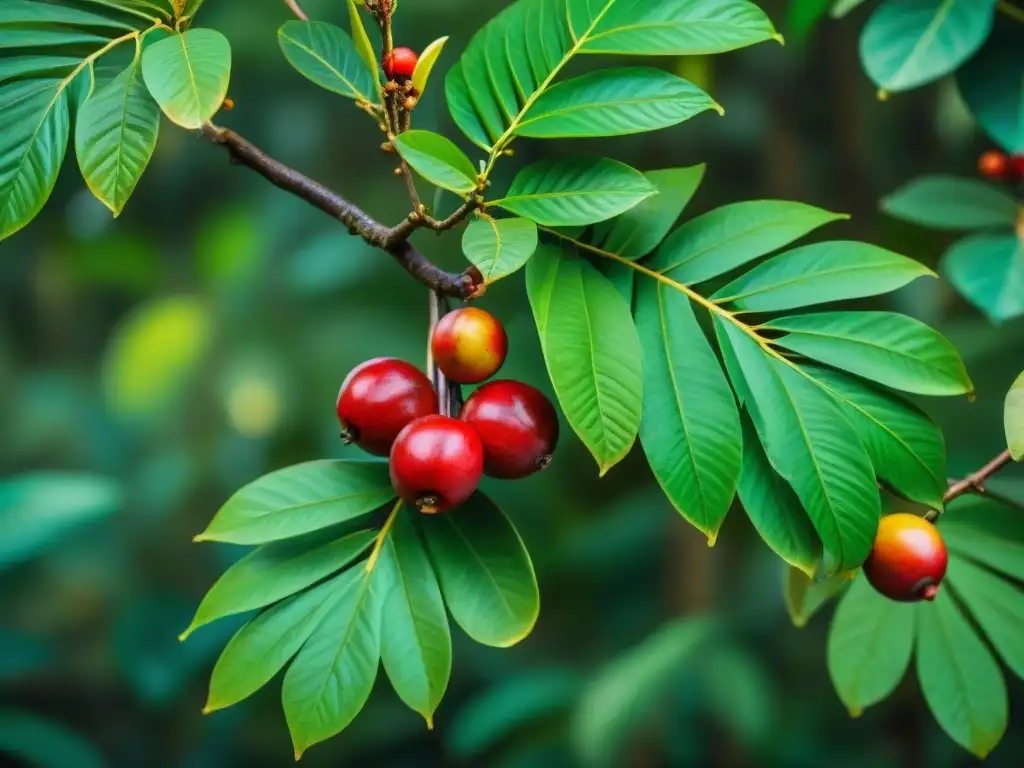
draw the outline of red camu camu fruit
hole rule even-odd
[[[486,311],[473,307],[464,307],[448,313],[438,322],[431,339],[431,350],[436,365],[450,380],[462,384],[473,384],[482,382],[495,374],[505,361],[508,347],[507,335],[501,323]]]
[[[875,541],[863,569],[870,584],[881,594],[895,601],[908,602],[934,599],[947,570],[948,556],[945,544],[936,527],[924,518],[911,514],[899,513],[886,516],[881,519]]]
[[[555,409],[542,392],[519,381],[500,380],[485,384],[474,392],[464,404],[460,417],[476,431],[482,442],[484,454],[484,472],[489,476],[502,479],[520,479],[549,466],[559,435],[559,426]]]
[[[484,460],[482,443],[476,432],[466,423],[446,416],[430,415],[416,420],[405,427],[395,440],[390,455],[390,477],[395,490],[402,500],[425,514],[436,514],[459,506],[467,501],[476,489],[482,476]]]
[[[979,157],[978,164],[978,168],[979,172],[983,177],[994,180],[1000,180],[1006,178],[1011,169],[1011,160],[1005,153],[995,150],[991,150],[984,153]]]
[[[392,50],[385,59],[383,63],[385,74],[389,80],[407,79],[412,77],[418,63],[418,54],[408,47],[400,47]]]
[[[377,358],[362,363],[349,373],[339,391],[336,409],[346,443],[355,443],[369,453],[381,456],[389,455],[393,442],[400,432],[413,420],[439,412],[434,387],[425,374],[407,362],[391,358]]]

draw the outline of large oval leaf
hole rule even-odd
[[[469,637],[482,644],[497,647],[509,647],[523,640],[532,630],[539,614],[539,593],[532,563],[514,526],[499,508],[478,491],[465,505],[449,513],[423,519],[424,534],[444,599],[452,616]]]
[[[488,216],[479,216],[472,221],[464,232],[462,243],[463,251],[469,261],[479,269],[486,283],[490,284],[516,271],[525,265],[538,247],[538,232],[536,224],[529,219],[517,218],[495,219]]]
[[[1017,29],[1007,29],[1005,34],[995,32],[980,52],[957,71],[957,82],[961,95],[975,118],[984,130],[1010,154],[1024,154],[1024,58],[1020,54],[1020,42]]]
[[[639,339],[627,304],[615,287],[579,254],[544,245],[534,256],[527,267],[527,289],[548,371],[560,404],[570,425],[595,457],[602,475],[623,458],[632,447],[640,426],[643,392],[642,355]]]
[[[209,29],[190,29],[183,33],[174,34],[147,47],[142,58],[142,73],[149,91],[171,121],[188,129],[199,129],[220,109],[228,90],[231,70],[231,49],[227,38],[219,32]]]
[[[307,22],[294,20],[285,23],[278,32],[280,46],[289,63],[303,76],[323,88],[350,98],[373,102],[378,101],[376,97],[378,82],[374,73],[360,56],[353,41],[342,29],[324,22]]]
[[[979,180],[937,175],[916,178],[882,200],[881,207],[888,214],[913,223],[938,229],[967,230],[994,227],[1013,226],[1019,206],[1015,198],[1004,190]]]
[[[1024,646],[1020,641],[1024,628],[1024,594],[1019,587],[968,560],[955,556],[950,559],[946,581],[988,637],[993,647],[1018,677],[1024,678]]]
[[[470,159],[452,142],[444,136],[429,131],[416,130],[405,132],[395,137],[393,143],[404,160],[423,177],[436,186],[464,195],[474,190],[477,185],[477,172]]]
[[[196,537],[196,541],[216,541],[238,544],[259,544],[293,537],[352,519],[377,509],[394,497],[386,463],[320,460],[287,467],[265,475],[236,492],[218,512],[204,532]]]
[[[967,300],[984,313],[995,323],[1001,323],[1024,314],[1024,240],[1012,233],[1004,234],[978,234],[961,239],[948,250],[940,263],[941,271]]]
[[[514,180],[505,197],[490,203],[546,226],[565,226],[586,225],[612,218],[628,210],[643,200],[657,193],[656,189],[641,173],[618,161],[602,158],[567,158],[537,162],[521,170]]]

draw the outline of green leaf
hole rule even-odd
[[[29,55],[5,57],[0,60],[0,86],[11,81],[32,76],[38,77],[43,75],[63,78],[71,72],[81,61],[80,57],[53,55]]]
[[[1015,381],[1008,393],[1005,401],[1004,416],[1004,425],[1007,442],[1012,458],[1016,461],[1024,461],[1024,372]]]
[[[824,546],[835,558],[839,571],[858,567],[870,552],[880,514],[880,503],[870,459],[849,422],[833,400],[793,366],[765,353],[752,339],[733,326],[722,324],[750,397],[747,404],[771,465],[791,485],[807,511]]]
[[[536,224],[526,218],[495,219],[488,216],[479,216],[473,220],[465,230],[462,242],[463,251],[469,261],[478,268],[487,285],[515,272],[524,266],[538,248],[538,233]]]
[[[237,491],[217,513],[205,531],[196,537],[195,541],[215,541],[238,544],[259,544],[294,537],[367,514],[394,498],[386,463],[321,460],[294,465],[267,474]]]
[[[149,91],[171,121],[187,129],[199,129],[216,114],[222,105],[228,89],[231,70],[231,49],[227,38],[219,32],[208,29],[191,29],[183,33],[172,35],[147,47],[142,58],[142,74]]]
[[[66,151],[70,125],[68,99],[64,81],[42,79],[10,83],[0,88],[0,110],[3,114],[5,127],[0,133],[0,240],[7,238],[25,226],[39,213],[51,194]]]
[[[951,506],[942,517],[941,531],[950,551],[1020,581],[1024,581],[1024,525],[1019,512],[986,499],[966,498]]]
[[[343,96],[373,103],[377,101],[378,80],[374,69],[368,68],[352,39],[340,28],[324,22],[307,22],[295,20],[285,23],[278,31],[279,44],[287,60],[300,74],[320,87]]]
[[[842,18],[851,12],[856,8],[866,2],[866,0],[835,0],[830,12],[831,18]]]
[[[876,474],[905,497],[936,509],[942,509],[944,494],[947,488],[945,443],[941,430],[924,412],[895,394],[829,369],[806,365],[805,370],[837,400],[870,455]]]
[[[1015,29],[1004,34],[994,33],[984,47],[957,72],[957,82],[961,95],[977,121],[989,136],[1011,154],[1024,154],[1024,61],[1019,52],[1019,40]]]
[[[924,697],[939,724],[953,740],[980,758],[985,758],[1001,739],[1006,730],[1008,715],[1007,691],[1001,670],[987,647],[974,631],[948,593],[940,589],[936,601],[916,606],[918,625],[916,651],[917,671]]]
[[[73,27],[97,27],[130,31],[135,27],[110,15],[104,15],[83,9],[46,3],[35,0],[5,0],[0,10],[0,28],[23,24],[41,26],[49,24]]]
[[[477,172],[472,162],[455,144],[445,137],[429,131],[413,130],[402,133],[393,139],[393,143],[404,160],[423,177],[436,186],[464,195],[473,191],[477,185]]]
[[[804,571],[795,567],[787,567],[785,573],[784,596],[790,618],[795,627],[803,628],[818,611],[849,584],[850,579],[848,573],[841,573],[816,581]]]
[[[121,213],[147,166],[156,146],[160,122],[160,109],[148,92],[141,76],[141,62],[137,57],[119,76],[88,98],[78,114],[75,132],[75,149],[82,175],[93,194],[117,216]]]
[[[895,313],[866,312],[830,312],[779,318],[762,327],[767,330],[787,332],[776,343],[799,354],[897,389],[924,395],[954,395],[971,393],[973,385],[955,347],[944,337],[926,325],[912,318]]]
[[[455,621],[471,639],[488,646],[509,647],[523,640],[532,630],[539,614],[539,596],[536,578],[529,556],[513,524],[493,502],[478,491],[465,505],[447,514],[423,518],[423,529],[433,565],[447,607]]]
[[[429,78],[449,38],[445,36],[436,40],[427,46],[420,55],[412,77],[412,86],[421,96],[426,90]]]
[[[893,291],[922,276],[934,276],[933,272],[917,262],[877,246],[851,241],[835,241],[809,245],[783,253],[757,266],[718,291],[712,298],[720,303],[731,302],[738,310],[760,312],[784,310],[828,302],[872,296]]]
[[[952,72],[972,56],[986,40],[992,28],[996,0],[885,0],[870,17],[863,30],[860,42],[860,55],[867,74],[884,91],[902,91],[922,86]]]
[[[343,568],[364,551],[375,538],[376,532],[369,530],[355,532],[326,543],[319,532],[310,536],[264,545],[240,560],[223,574],[205,596],[189,626],[179,639],[184,640],[196,629],[220,618],[264,607],[306,588]]]
[[[678,219],[700,185],[706,168],[704,164],[694,166],[646,172],[643,176],[656,188],[657,193],[607,223],[607,230],[594,242],[604,250],[633,261],[643,258],[658,246]]]
[[[375,80],[379,81],[379,67],[376,53],[370,40],[358,8],[357,0],[347,0],[352,38],[357,53],[366,65],[369,72],[373,73]]]
[[[612,218],[628,210],[645,199],[657,193],[656,188],[638,171],[617,161],[604,158],[564,158],[537,162],[521,170],[515,178],[505,198],[490,203],[546,226],[563,226],[586,225]]]
[[[749,419],[743,419],[743,454],[738,486],[739,497],[749,519],[761,538],[784,562],[808,576],[814,576],[821,558],[821,544],[810,520],[791,487],[772,469],[756,432]]]
[[[662,244],[647,266],[661,273],[670,273],[672,278],[685,283],[697,283],[726,273],[785,245],[830,222],[848,217],[798,203],[779,201],[749,201],[724,206],[684,223]]]
[[[637,297],[636,321],[643,352],[643,408],[639,434],[646,455],[656,478],[675,508],[713,543],[735,496],[741,464],[742,442],[738,410],[728,383],[686,296],[656,281],[648,280],[640,284]]]
[[[1024,314],[1024,243],[1019,236],[1012,234],[979,234],[966,237],[954,244],[947,252],[940,263],[940,269],[961,294],[995,323],[1001,323]]]
[[[452,658],[451,638],[442,595],[425,549],[413,524],[411,509],[405,507],[397,516],[395,524],[382,549],[377,567],[395,586],[388,594],[384,602],[381,654],[384,667],[397,694],[409,707],[423,716],[431,728],[433,716],[445,692],[451,672]]]
[[[1024,593],[1016,586],[967,560],[955,556],[950,559],[946,580],[956,596],[972,615],[997,652],[1018,677],[1024,678],[1024,646],[1019,642],[1024,630]]]
[[[197,298],[190,296],[170,296],[144,304],[132,312],[119,326],[108,343],[103,362],[103,383],[108,407],[115,413],[129,420],[144,419],[153,416],[175,402],[203,359],[211,339],[211,317],[209,307]]]
[[[93,523],[113,514],[122,504],[121,488],[111,479],[93,475],[50,471],[40,471],[6,478],[0,481],[0,569],[29,560],[55,544]]]
[[[110,765],[96,746],[82,736],[59,723],[30,712],[4,708],[0,712],[0,753],[11,758],[14,763],[20,765],[29,765],[39,768],[105,768]]]
[[[203,712],[208,713],[231,706],[249,697],[272,679],[299,650],[316,629],[332,611],[363,570],[357,567],[305,592],[287,599],[270,608],[246,624],[232,637],[216,663],[211,678],[208,700]]]
[[[881,209],[890,215],[919,225],[938,229],[967,230],[1014,225],[1019,207],[1015,198],[1002,189],[978,180],[936,175],[916,178],[882,200]]]
[[[914,643],[915,607],[887,600],[872,589],[865,577],[857,577],[839,603],[830,628],[827,651],[829,672],[837,693],[852,716],[857,717],[868,707],[885,699],[891,694],[904,676],[909,665]]]
[[[625,135],[656,130],[676,125],[708,109],[723,110],[708,94],[682,78],[662,70],[650,68],[623,68],[592,72],[554,86],[537,99],[514,131],[517,135],[534,138],[574,138]]]
[[[481,119],[477,114],[471,98],[463,67],[461,63],[453,67],[447,75],[445,85],[448,108],[455,123],[466,136],[477,146],[489,152],[491,148],[491,141]]]
[[[349,725],[365,704],[373,688],[380,660],[382,608],[390,586],[375,570],[357,567],[339,577],[338,594],[329,611],[300,650],[285,674],[282,689],[282,702],[297,761],[310,746],[336,735]]]
[[[528,264],[526,275],[528,296],[535,319],[547,368],[560,404],[570,425],[595,457],[601,476],[627,455],[636,439],[641,420],[643,392],[642,351],[629,307],[615,287],[580,255],[551,246],[542,246]]]
[[[51,48],[59,46],[88,46],[97,49],[108,43],[109,39],[103,35],[83,31],[79,31],[72,28],[35,29],[15,26],[3,29],[0,39],[5,50],[12,50],[22,48]]]

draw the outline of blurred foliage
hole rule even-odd
[[[147,176],[117,223],[83,188],[74,167],[65,168],[51,204],[34,225],[0,245],[0,616],[0,750],[31,766],[277,766],[292,760],[278,700],[268,689],[242,706],[202,718],[206,681],[217,651],[237,625],[204,627],[184,646],[176,641],[207,586],[241,554],[236,547],[190,543],[233,490],[273,468],[315,458],[359,456],[340,442],[331,405],[345,372],[368,356],[391,355],[421,361],[426,343],[426,295],[401,269],[301,203],[227,163],[220,150],[166,125]],[[352,728],[302,759],[313,766],[572,766],[581,715],[598,707],[639,725],[621,732],[617,765],[945,766],[970,763],[932,720],[912,679],[903,682],[891,700],[850,721],[826,673],[825,614],[799,632],[788,623],[780,563],[734,509],[714,549],[671,510],[639,456],[632,457],[598,483],[586,449],[569,437],[550,471],[499,491],[535,559],[543,605],[537,629],[509,652],[483,648],[455,633],[455,675],[432,732],[383,685]],[[970,176],[987,142],[966,118],[955,89],[937,86],[879,101],[858,60],[857,39],[866,8],[839,22],[823,17],[799,47],[762,46],[724,56],[680,62],[680,72],[711,91],[728,116],[707,115],[649,137],[591,141],[582,150],[616,155],[642,170],[709,163],[703,187],[690,206],[694,214],[743,198],[788,198],[854,214],[830,235],[874,242],[933,266],[951,237],[887,219],[875,201],[910,178],[931,171]],[[371,121],[297,76],[282,60],[274,33],[288,15],[283,3],[209,0],[203,22],[226,33],[234,50],[231,124],[273,154],[343,191],[386,222],[406,213],[405,195]],[[994,329],[945,283],[923,280],[880,303],[935,324],[959,345],[977,386],[977,401],[944,402],[935,414],[946,430],[952,475],[970,472],[1004,447],[1002,400],[1024,363],[1024,325],[1019,320]],[[452,36],[438,66],[445,69],[496,7],[467,0],[405,1],[396,24],[400,42],[419,49],[442,34]],[[519,275],[492,287],[484,305],[506,322],[513,349],[504,373],[550,390]],[[666,643],[670,657],[653,702],[602,691],[602,680],[646,643]],[[1009,732],[989,763],[1014,767],[1024,759],[1024,689],[1012,678]],[[690,652],[670,639],[680,615],[714,615],[717,639]],[[417,236],[424,251],[448,268],[461,268],[460,234]],[[416,114],[423,128],[449,129],[437,79]],[[309,14],[347,25],[344,2],[307,0]],[[564,152],[562,142],[519,147],[524,162]],[[1022,494],[1024,477],[1018,470],[991,487]],[[783,29],[788,2],[766,0],[762,5]],[[584,754],[611,755],[588,741]]]

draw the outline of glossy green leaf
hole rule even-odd
[[[842,573],[818,580],[798,568],[788,567],[785,572],[784,597],[790,618],[795,627],[802,628],[806,626],[814,615],[849,584],[849,574]]]
[[[373,73],[374,79],[379,81],[379,67],[377,56],[366,29],[359,11],[359,3],[354,0],[347,0],[352,38],[356,51],[365,64],[369,72]],[[426,56],[426,50],[422,58]]]
[[[1013,154],[1024,154],[1024,58],[1020,54],[1020,42],[1015,29],[1002,34],[994,33],[981,51],[957,71],[957,82],[960,93],[974,117],[987,134],[1007,152]]]
[[[0,9],[0,27],[22,24],[45,25],[49,24],[73,27],[96,27],[131,31],[135,27],[119,18],[94,12],[85,8],[78,8],[41,2],[37,0],[5,0]]]
[[[474,190],[477,185],[477,172],[472,162],[455,144],[445,137],[429,131],[415,130],[402,133],[394,138],[393,143],[404,160],[423,177],[436,186],[464,195]]]
[[[602,475],[626,456],[635,441],[641,421],[643,393],[642,350],[629,307],[615,287],[579,254],[543,245],[528,264],[526,275],[528,296],[535,319],[546,364],[557,397],[568,422],[593,455]]]
[[[422,95],[426,90],[429,78],[449,38],[445,36],[434,41],[425,48],[420,55],[412,77],[413,88]]]
[[[980,758],[985,758],[1005,734],[1008,717],[1007,692],[1003,675],[995,658],[967,621],[946,590],[940,590],[936,601],[916,606],[918,626],[916,649],[917,673],[926,702],[939,724],[953,740]]]
[[[900,91],[922,86],[952,72],[974,54],[984,42],[991,31],[997,0],[884,0],[868,20],[860,39],[860,54],[867,74],[884,91]]]
[[[142,59],[142,73],[147,87],[163,111],[172,122],[189,129],[199,129],[221,108],[228,89],[231,70],[231,49],[227,38],[219,32],[208,29],[191,29],[183,33],[172,35],[145,48]]]
[[[838,694],[852,716],[857,717],[868,707],[888,697],[903,678],[909,665],[914,645],[915,607],[888,600],[873,590],[864,577],[859,576],[840,600],[829,631],[827,652],[829,673]]]
[[[704,164],[694,166],[646,172],[644,176],[656,188],[657,193],[607,223],[606,229],[595,241],[602,249],[632,261],[643,258],[658,246],[678,219],[700,185],[706,168]]]
[[[750,419],[743,419],[742,447],[743,451],[738,487],[739,498],[753,526],[765,543],[786,563],[808,576],[814,576],[821,558],[821,544],[808,515],[790,486],[773,470]]]
[[[231,706],[249,697],[272,679],[299,650],[320,624],[334,609],[359,576],[362,569],[357,567],[305,592],[287,599],[268,609],[242,627],[232,638],[224,649],[213,670],[207,703],[204,709],[207,713]]]
[[[386,463],[320,460],[295,465],[274,471],[245,486],[234,494],[217,513],[205,531],[196,537],[196,541],[215,541],[238,544],[258,544],[289,538],[350,520],[375,510],[394,498]]]
[[[881,209],[892,216],[920,225],[937,229],[966,230],[1013,225],[1017,216],[1018,204],[1014,197],[1000,188],[979,180],[934,175],[916,178],[882,200]]]
[[[0,569],[33,558],[55,544],[86,527],[113,514],[122,504],[121,488],[111,479],[94,475],[51,471],[39,471],[0,479]]]
[[[636,323],[643,352],[644,394],[640,437],[645,454],[657,480],[676,509],[713,543],[735,496],[741,463],[742,441],[738,410],[728,383],[686,296],[656,281],[647,280],[638,285]]]
[[[319,533],[262,546],[240,560],[223,574],[205,596],[188,628],[179,639],[184,640],[197,628],[223,617],[264,607],[306,588],[343,568],[368,548],[376,535],[375,531],[366,530],[349,534],[324,543],[324,537]]]
[[[530,558],[513,524],[493,502],[478,491],[464,506],[445,514],[426,518],[422,522],[426,541],[446,605],[453,618],[470,638],[482,644],[497,647],[509,647],[523,640],[534,628],[540,609],[538,586]]]
[[[763,326],[767,330],[786,332],[776,343],[797,353],[893,388],[924,395],[953,395],[971,393],[973,385],[955,347],[944,337],[923,323],[904,315],[882,312],[825,312],[777,319]]]
[[[1024,521],[1018,511],[985,499],[969,498],[957,502],[942,516],[941,531],[950,551],[1006,575],[1015,580],[1024,582]]]
[[[814,366],[805,366],[805,370],[837,400],[870,455],[877,475],[882,478],[902,496],[940,510],[947,486],[945,444],[941,430],[924,412],[895,394],[830,369]]]
[[[792,366],[766,354],[753,340],[731,325],[723,325],[750,397],[747,404],[771,465],[791,485],[807,511],[824,546],[835,557],[839,571],[858,567],[870,551],[880,514],[880,501],[870,460],[850,423],[834,400]]]
[[[110,41],[106,36],[93,32],[66,27],[58,27],[46,29],[17,26],[13,26],[0,30],[0,42],[5,50],[9,51],[22,48],[48,48],[60,46],[87,46],[98,49]]]
[[[514,131],[517,135],[534,138],[557,138],[614,136],[646,132],[673,126],[709,109],[722,110],[707,93],[685,80],[663,70],[648,68],[622,68],[592,72],[556,85],[545,91],[530,108]]]
[[[62,78],[70,73],[80,62],[82,58],[62,55],[39,55],[12,56],[0,58],[0,86],[7,82],[31,76],[49,76]]]
[[[805,246],[781,254],[755,267],[721,289],[713,297],[716,301],[732,303],[739,310],[761,312],[779,311],[828,302],[872,296],[893,291],[922,276],[934,276],[933,272],[917,262],[879,247],[854,241],[834,241]]]
[[[842,18],[851,12],[859,6],[864,4],[867,0],[835,0],[829,14],[834,18]]]
[[[1006,397],[1004,412],[1004,425],[1007,442],[1012,458],[1016,461],[1024,461],[1024,372],[1015,380]]]
[[[628,210],[645,199],[657,193],[656,188],[639,172],[617,161],[604,158],[564,158],[537,162],[521,170],[514,180],[505,197],[490,203],[546,226],[569,226],[590,224],[612,218]]]
[[[524,266],[538,248],[538,232],[536,224],[528,219],[518,218],[496,219],[486,216],[475,217],[465,230],[462,241],[463,251],[468,260],[480,270],[485,282],[489,284],[517,271]]]
[[[1024,629],[1024,594],[1019,587],[968,560],[954,556],[950,559],[946,580],[947,588],[951,588],[988,638],[995,650],[1018,677],[1024,678],[1024,646],[1020,642]]]
[[[977,234],[961,239],[948,250],[940,263],[940,270],[966,299],[989,317],[992,322],[1001,323],[1024,314],[1024,240],[1012,233],[1002,234]]]
[[[475,107],[472,101],[462,64],[453,67],[447,75],[445,85],[448,108],[455,123],[466,136],[477,146],[490,152],[492,142],[482,121],[475,111]]]
[[[295,20],[284,23],[278,32],[278,38],[282,51],[289,62],[299,73],[322,88],[349,98],[375,102],[378,84],[377,77],[360,55],[355,43],[342,29],[324,22],[307,22]]]
[[[75,150],[82,175],[93,194],[117,216],[122,211],[148,164],[156,146],[160,121],[160,109],[147,90],[141,76],[141,61],[137,58],[111,82],[91,95],[78,113],[75,132]]]
[[[311,746],[332,737],[347,727],[364,706],[372,690],[380,661],[382,608],[391,584],[378,575],[380,571],[357,567],[339,577],[338,595],[330,610],[306,641],[285,674],[282,689],[282,703],[297,759]]]
[[[422,715],[431,727],[433,715],[446,690],[452,667],[451,638],[442,595],[430,561],[414,525],[410,508],[403,508],[383,546],[377,567],[394,584],[384,601],[381,655],[385,670],[397,694],[408,706]]]
[[[697,283],[726,273],[787,244],[830,222],[848,217],[799,203],[771,200],[742,202],[724,206],[684,223],[669,236],[651,259],[648,266],[661,273],[670,273],[672,278],[685,283]]]
[[[4,116],[4,128],[0,133],[0,240],[5,239],[25,226],[39,213],[51,194],[66,151],[70,124],[68,98],[63,80],[39,79],[11,83],[0,88],[0,109]]]

